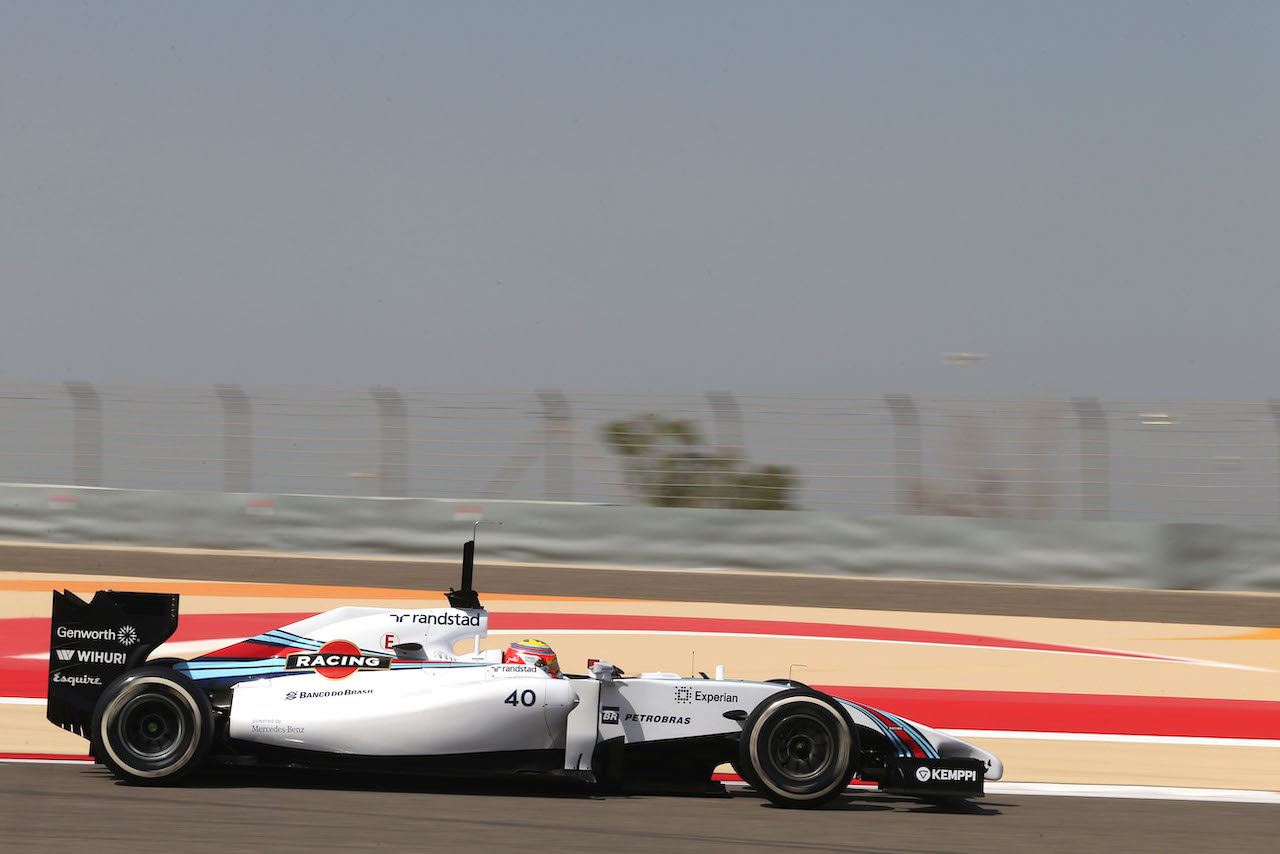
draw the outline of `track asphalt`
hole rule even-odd
[[[1273,851],[1280,806],[1264,805],[993,795],[972,809],[953,811],[873,794],[848,796],[819,811],[781,810],[745,793],[723,798],[639,797],[589,797],[572,791],[502,787],[463,788],[412,781],[284,775],[269,777],[223,776],[200,786],[151,790],[120,785],[97,766],[0,765],[0,823],[6,850],[72,853],[271,851],[275,852],[410,851],[698,852],[826,851],[907,854],[911,852],[1004,852],[1157,851],[1175,854],[1228,850],[1238,854]]]

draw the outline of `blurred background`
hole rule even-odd
[[[61,484],[129,489],[528,500],[736,509],[825,510],[867,515],[898,514],[1035,519],[1272,524],[1280,517],[1280,402],[1041,399],[918,398],[903,394],[862,397],[744,393],[660,394],[560,390],[472,392],[382,387],[358,388],[120,385],[68,382],[0,386],[0,482]]]
[[[1039,520],[1267,525],[1280,518],[1275,318],[1280,315],[1280,114],[1275,110],[1280,8],[1271,2],[859,2],[449,3],[235,2],[193,6],[126,2],[8,5],[0,45],[0,482],[212,492],[523,500]]]

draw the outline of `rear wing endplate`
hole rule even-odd
[[[175,632],[178,621],[178,594],[98,591],[88,603],[69,591],[53,591],[50,644],[47,717],[52,723],[87,738],[94,707],[105,688],[119,675],[144,664],[148,656]]]

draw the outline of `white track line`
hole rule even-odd
[[[1169,736],[1092,733],[974,730],[939,728],[944,732],[961,739],[1028,740],[1154,744],[1188,746],[1216,746],[1262,748],[1280,748],[1280,739],[1185,736]]]
[[[987,794],[1044,795],[1064,797],[1088,797],[1133,799],[1179,800],[1246,803],[1280,804],[1280,792],[1179,787],[1104,785],[1089,785],[1046,783],[993,782],[985,785]]]
[[[1280,792],[1179,787],[1074,784],[1016,782],[987,782],[984,787],[986,795],[1019,795],[1124,799],[1178,800],[1193,801],[1271,804],[1280,804]],[[854,793],[876,795],[876,789],[864,784],[849,786]],[[735,780],[725,780],[726,787],[747,788],[747,783]]]
[[[1149,663],[1167,663],[1262,672],[1274,672],[1268,668],[1198,659],[1178,658],[1082,647],[1081,651],[1036,649],[975,644],[829,636],[687,630],[551,629],[530,629],[502,628],[489,630],[492,636],[532,633],[536,635],[619,635],[690,636],[815,641],[935,647],[953,649],[976,649],[1000,652],[1049,654],[1104,657],[1109,660]]]

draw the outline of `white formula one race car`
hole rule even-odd
[[[984,781],[1000,779],[1003,765],[994,755],[927,726],[787,680],[752,682],[648,673],[632,678],[605,661],[590,661],[588,675],[563,675],[548,650],[480,650],[489,618],[472,586],[474,540],[464,546],[461,589],[446,594],[450,607],[392,612],[384,608],[340,607],[188,661],[146,658],[175,632],[178,622],[178,594],[98,591],[88,604],[69,592],[53,593],[47,719],[90,740],[92,756],[125,782],[144,785],[173,784],[210,764],[388,771],[446,776],[538,773],[573,778],[607,791],[723,792],[712,772],[726,762],[758,793],[782,807],[818,807],[842,793],[854,778],[876,782],[881,791],[935,801],[980,797]],[[473,652],[454,652],[463,640],[472,641]]]

